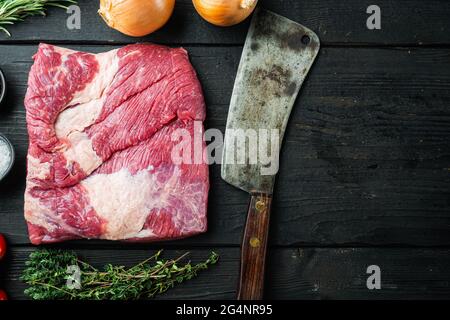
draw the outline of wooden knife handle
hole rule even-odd
[[[237,300],[261,300],[263,297],[263,292],[265,265],[266,252],[268,240],[268,235],[272,196],[267,194],[252,194],[241,248],[241,256],[240,275]]]

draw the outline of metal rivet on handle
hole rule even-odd
[[[255,205],[256,210],[259,212],[263,211],[264,209],[265,211],[265,207],[266,207],[264,202],[262,200],[258,200]]]
[[[255,248],[260,246],[260,240],[258,238],[254,237],[253,236],[250,240],[250,243],[251,247]]]

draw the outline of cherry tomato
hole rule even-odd
[[[0,301],[7,300],[8,300],[8,297],[5,291],[4,290],[0,290]]]
[[[6,242],[6,241],[3,235],[1,233],[0,235],[0,260],[5,256],[6,252],[6,247],[7,249]]]

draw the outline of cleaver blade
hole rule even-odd
[[[259,135],[260,129],[267,130],[267,146],[271,145],[269,139],[273,133],[278,132],[280,146],[292,108],[302,84],[312,65],[319,50],[320,43],[316,34],[304,26],[272,12],[266,10],[258,9],[255,13],[247,36],[235,82],[230,104],[225,136],[221,172],[222,179],[238,188],[250,193],[265,193],[272,194],[276,174],[278,163],[267,164],[260,161],[255,162],[255,153],[249,151],[250,145],[239,143],[238,135],[247,134],[246,138],[250,135],[248,128]],[[271,155],[271,158],[278,159],[278,155]],[[280,150],[269,150],[269,154]]]

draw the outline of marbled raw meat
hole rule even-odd
[[[147,241],[180,238],[206,231],[206,213],[209,182],[207,165],[201,161],[179,164],[172,161],[171,152],[178,141],[172,141],[172,134],[178,130],[202,137],[205,106],[200,83],[184,49],[175,49],[149,44],[131,45],[104,53],[92,54],[41,44],[36,55],[29,76],[25,105],[29,139],[27,183],[25,194],[25,217],[28,224],[30,241],[34,244],[46,243],[81,238],[94,238],[114,240]],[[205,148],[204,142],[200,142],[203,153]]]

